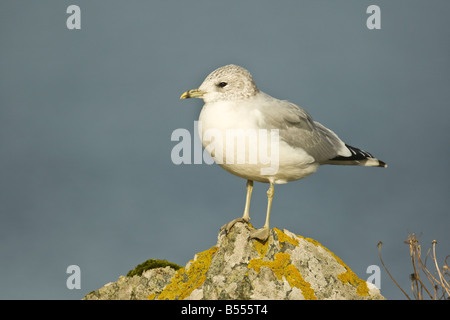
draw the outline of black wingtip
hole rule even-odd
[[[382,167],[386,168],[387,166],[388,165],[384,162],[380,160],[378,160],[379,164],[378,167]]]
[[[326,163],[331,164],[335,164],[346,165],[344,164],[353,165],[358,165],[378,167],[387,167],[386,163],[373,157],[370,153],[360,149],[351,146],[346,144],[346,147],[351,151],[351,155],[346,157],[347,156],[338,156],[332,159],[331,159]]]
[[[351,155],[349,156],[338,156],[332,159],[329,160],[333,161],[362,161],[370,158],[375,159],[371,154],[367,152],[349,145],[345,144],[349,151],[351,151]]]

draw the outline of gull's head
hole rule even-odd
[[[220,101],[232,101],[246,99],[257,94],[258,90],[250,73],[245,69],[239,66],[230,64],[219,68],[208,75],[199,88],[187,91],[179,99],[194,98],[202,98],[205,103]]]

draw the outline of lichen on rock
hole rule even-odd
[[[165,286],[169,284],[176,272],[173,268],[168,266],[163,268],[157,268],[143,271],[141,275],[127,276],[120,276],[116,282],[111,282],[98,289],[87,294],[84,298],[84,300],[143,300],[147,299],[149,295],[160,293]]]
[[[144,272],[151,269],[160,268],[170,267],[176,270],[180,269],[182,267],[174,263],[166,261],[168,260],[152,259],[150,259],[138,265],[132,270],[131,270],[127,273],[127,277],[131,277],[136,275],[140,276]]]
[[[220,231],[216,245],[205,251],[199,253],[183,267],[172,273],[171,278],[159,283],[160,287],[156,289],[154,283],[145,298],[153,300],[171,300],[178,299],[195,300],[199,299],[224,300],[284,299],[288,300],[309,299],[384,299],[376,288],[360,278],[339,258],[315,240],[296,235],[286,230],[271,229],[268,241],[264,243],[249,239],[252,228],[250,224],[236,223],[229,233]],[[171,269],[167,267],[163,269],[154,269],[144,272],[142,277],[152,271]],[[117,294],[113,297],[125,297],[130,295]],[[102,294],[94,294],[99,300]],[[123,290],[131,290],[125,285]],[[121,277],[118,282],[124,281]]]
[[[212,257],[217,250],[216,246],[197,254],[184,268],[179,269],[173,278],[170,284],[168,284],[160,294],[154,294],[149,296],[149,299],[154,299],[157,295],[159,300],[182,300],[190,296],[193,291],[202,285],[206,278],[205,274],[209,269]]]

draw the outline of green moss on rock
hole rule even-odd
[[[164,268],[168,266],[176,270],[180,269],[182,267],[174,263],[166,261],[168,260],[153,259],[149,259],[135,267],[132,271],[131,269],[127,274],[127,277],[131,277],[136,275],[141,276],[143,272],[144,272],[150,269],[159,268]]]

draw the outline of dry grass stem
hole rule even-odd
[[[450,299],[450,274],[447,260],[450,256],[446,256],[444,265],[441,269],[438,263],[438,259],[436,255],[436,248],[437,240],[432,240],[432,247],[428,250],[424,259],[422,259],[422,249],[418,239],[414,233],[408,235],[408,239],[404,242],[409,245],[410,254],[413,272],[410,276],[411,284],[411,289],[413,296],[416,300],[430,299],[435,300],[443,300]],[[382,242],[378,242],[379,253],[379,257],[382,264],[389,276],[397,286],[409,300],[411,300],[410,296],[404,291],[391,275],[384,263],[381,257],[381,246]],[[426,263],[429,256],[431,258],[434,270],[427,269]],[[429,254],[432,248],[432,256]],[[428,290],[431,285],[432,291]]]

